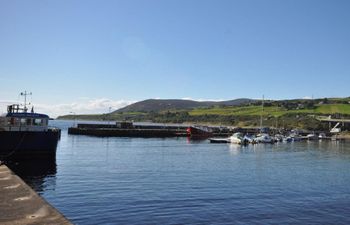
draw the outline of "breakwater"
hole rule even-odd
[[[70,134],[83,135],[100,136],[105,137],[111,136],[124,137],[185,137],[187,133],[180,130],[168,129],[129,129],[107,128],[76,128],[72,127],[68,129],[68,133]]]
[[[174,124],[150,124],[146,125],[134,124],[131,122],[117,122],[114,124],[98,124],[80,123],[73,127],[68,128],[68,134],[79,135],[86,135],[104,137],[150,137],[148,138],[156,137],[187,137],[186,129],[192,125]],[[216,126],[208,126],[212,132],[212,136],[217,137],[228,137],[237,132],[240,132],[246,134],[255,135],[261,132],[262,130],[261,128],[251,127],[238,127]],[[263,134],[264,133],[268,133],[272,135],[277,134],[287,134],[290,130],[279,129],[269,128],[263,128]],[[312,133],[317,134],[324,133],[329,137],[332,135],[328,132],[320,131],[316,131],[298,130],[297,133],[306,138],[306,135]]]
[[[77,124],[77,126],[68,128],[68,134],[83,135],[87,135],[105,137],[113,137],[111,136],[120,137],[187,137],[186,129],[188,128],[188,125],[167,125],[163,124],[141,125],[134,125],[130,123],[117,123],[115,124]],[[214,136],[226,137],[231,135],[236,131],[231,130],[226,127],[211,127]]]

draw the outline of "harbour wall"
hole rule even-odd
[[[169,137],[187,137],[186,129],[188,128],[188,125],[168,125],[162,124],[156,125],[134,125],[127,128],[120,128],[120,126],[113,124],[78,124],[77,127],[70,127],[68,130],[68,134],[83,135],[97,136],[104,137],[140,137],[149,138],[158,137],[162,138]],[[232,135],[233,131],[226,128],[219,128],[213,127],[213,136],[226,137]]]
[[[156,137],[187,137],[186,129],[190,126],[186,125],[171,125],[166,124],[142,125],[131,125],[129,124],[127,128],[120,128],[120,125],[116,124],[79,124],[75,127],[70,127],[68,130],[68,134],[79,135],[86,135],[104,137],[143,137],[147,138]],[[261,132],[261,128],[243,128],[239,127],[235,128],[227,127],[219,126],[221,127],[213,127],[215,126],[211,127],[214,137],[227,137],[231,136],[234,132],[240,132],[246,134],[257,134]],[[271,128],[263,128],[265,129],[264,133],[276,134],[277,133],[286,133],[290,131],[285,130],[279,130]],[[320,133],[325,133],[321,131],[303,131],[299,130],[298,133],[305,136],[310,133],[314,133],[318,135]],[[325,132],[327,136],[330,136],[330,133]]]
[[[5,165],[0,165],[0,224],[5,225],[11,225],[15,224],[19,225],[30,224],[73,224],[68,219],[41,197],[33,190],[20,178],[16,175]]]
[[[125,137],[178,137],[184,137],[186,136],[186,132],[180,130],[168,129],[128,129],[106,128],[78,128],[72,127],[68,129],[68,134],[85,135],[97,136],[106,137],[112,136]]]

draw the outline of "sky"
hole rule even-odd
[[[33,93],[29,98],[37,109],[54,116],[72,113],[99,113],[114,110],[134,102],[151,98],[172,99],[215,100],[226,100],[238,98],[257,98],[280,99],[338,97],[350,96],[349,88],[350,78],[350,1],[346,0],[130,0],[21,0],[0,0],[0,112],[4,112],[7,102],[23,101],[18,94],[26,90]]]

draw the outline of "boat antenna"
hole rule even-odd
[[[24,91],[26,92],[21,92],[20,95],[23,96],[24,96],[24,112],[27,112],[28,108],[27,110],[27,96],[32,95],[32,93],[30,92]]]

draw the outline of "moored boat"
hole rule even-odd
[[[186,133],[187,131],[187,136],[193,139],[203,139],[211,137],[213,135],[213,131],[208,127],[204,126],[191,126],[187,128]]]
[[[292,142],[293,141],[293,137],[289,136],[287,136],[283,138],[283,142]]]
[[[239,132],[235,133],[231,136],[229,137],[230,143],[237,144],[245,145],[249,143],[249,140],[244,138],[243,134]]]
[[[318,139],[318,135],[317,137],[314,133],[311,133],[307,135],[306,138],[308,140],[317,140]]]
[[[274,137],[275,142],[282,142],[284,138],[284,136],[280,134],[276,134]]]
[[[269,134],[263,133],[259,134],[258,134],[256,138],[254,140],[258,143],[274,143],[275,141],[271,138]]]
[[[231,136],[227,138],[210,138],[210,143],[229,143],[236,144],[245,145],[249,144],[249,139],[245,138],[242,133],[236,132],[238,133],[235,133]]]
[[[256,144],[255,138],[257,138],[253,135],[247,134],[243,136],[245,137],[244,138],[247,142],[248,140],[248,143],[252,144]]]
[[[28,111],[25,103],[22,109],[18,104],[8,106],[7,113],[0,116],[0,160],[17,159],[24,159],[38,158],[55,157],[56,153],[57,144],[60,137],[60,129],[48,127],[49,116],[45,114],[34,113],[33,107],[31,112]]]
[[[325,139],[327,139],[327,137],[325,133],[320,133],[318,136],[318,137],[320,140]]]

